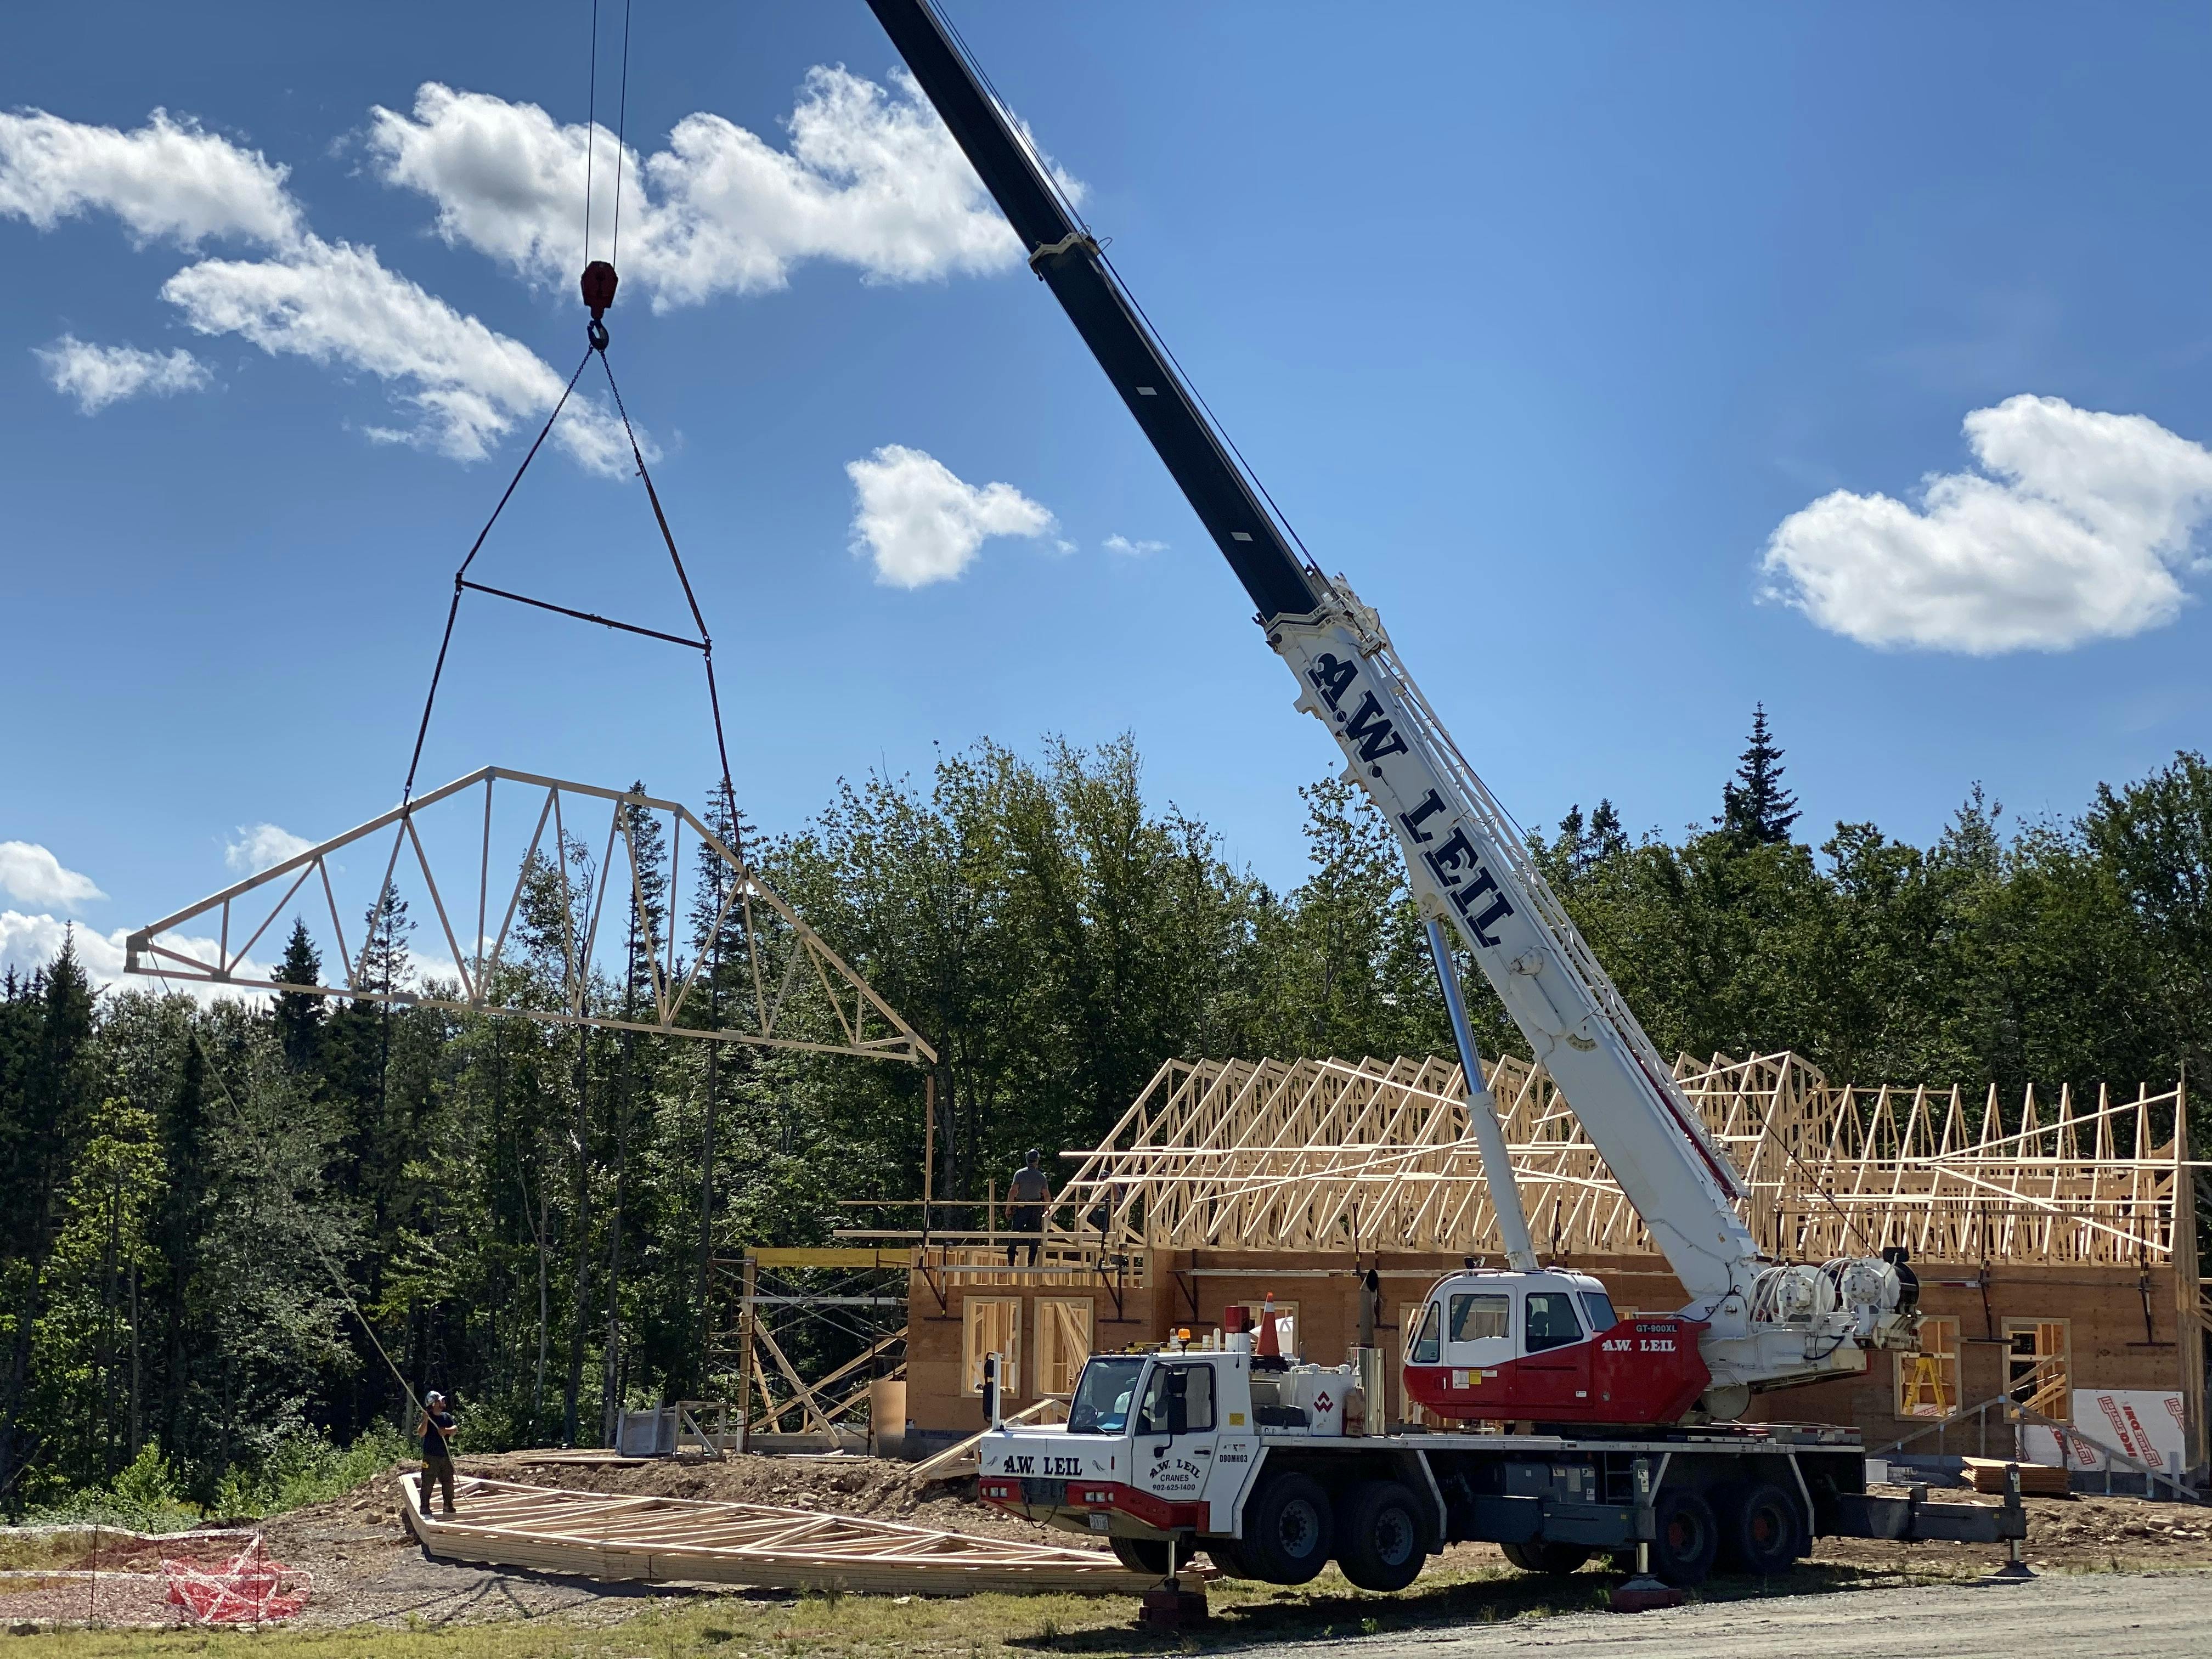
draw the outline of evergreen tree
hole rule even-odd
[[[271,1006],[272,1021],[286,1060],[298,1071],[312,1070],[318,1058],[322,1025],[325,1012],[324,997],[288,991],[276,993]],[[281,983],[307,986],[320,984],[321,958],[302,921],[297,919],[275,977]]]
[[[1716,821],[1740,847],[1785,844],[1790,840],[1790,831],[1800,816],[1793,793],[1783,788],[1781,757],[1784,751],[1773,744],[1763,703],[1756,704],[1749,742],[1733,781],[1723,787],[1723,812]]]

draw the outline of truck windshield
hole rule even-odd
[[[1101,1357],[1091,1359],[1085,1368],[1071,1406],[1066,1430],[1072,1433],[1120,1434],[1126,1431],[1136,1382],[1146,1360],[1142,1355]]]

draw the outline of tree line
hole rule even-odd
[[[404,1409],[395,1372],[463,1401],[471,1445],[604,1442],[620,1405],[718,1391],[708,1355],[723,1298],[712,1263],[757,1245],[821,1243],[859,1201],[920,1195],[926,1079],[915,1068],[282,993],[258,1006],[92,986],[69,948],[42,971],[0,983],[0,1505],[20,1515],[159,1458],[191,1498],[220,1507],[307,1442],[348,1443]],[[1169,1056],[1452,1054],[1444,1013],[1395,843],[1357,788],[1333,780],[1305,788],[1308,874],[1281,892],[1229,862],[1202,820],[1144,799],[1139,750],[1127,737],[1091,751],[1049,740],[1030,757],[988,743],[942,758],[928,776],[853,781],[796,831],[747,842],[764,876],[935,1047],[936,1194],[978,1201],[1036,1144],[1051,1152],[1094,1145]],[[1534,842],[1547,874],[1663,1053],[1800,1051],[1838,1081],[2166,1085],[2212,1046],[2212,767],[2191,752],[2061,820],[2015,824],[1976,790],[1925,848],[1853,822],[1808,845],[1763,709],[1711,823],[1632,838],[1607,800]],[[520,917],[511,994],[550,995],[560,981],[560,910],[592,877],[587,853],[563,848],[572,881],[542,870]],[[693,952],[714,963],[726,866],[678,870],[639,822],[647,908],[685,903]],[[368,915],[362,983],[406,984],[412,921],[391,893]],[[627,970],[592,988],[600,1012],[635,1011],[649,937],[633,927]],[[1485,1051],[1526,1052],[1477,974],[1462,970]],[[317,984],[324,968],[303,929],[292,936],[279,979]]]

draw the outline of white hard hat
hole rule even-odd
[[[439,1390],[430,1390],[426,1396],[426,1403],[442,1403],[445,1397]]]

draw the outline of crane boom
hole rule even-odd
[[[1331,581],[1293,553],[1291,540],[1058,188],[1024,129],[990,90],[929,0],[868,0],[871,7],[1020,238],[1032,269],[1052,289],[1252,598],[1269,643],[1299,679],[1298,708],[1319,719],[1345,753],[1347,781],[1359,782],[1396,832],[1422,912],[1455,930],[1579,1120],[1692,1299],[1685,1313],[1710,1324],[1702,1347],[1721,1397],[1864,1367],[1863,1343],[1881,1343],[1898,1324],[1897,1276],[1881,1263],[1830,1264],[1825,1271],[1765,1263],[1736,1208],[1744,1188],[1550,887],[1516,827],[1466,760],[1398,657],[1379,619],[1340,578]]]

